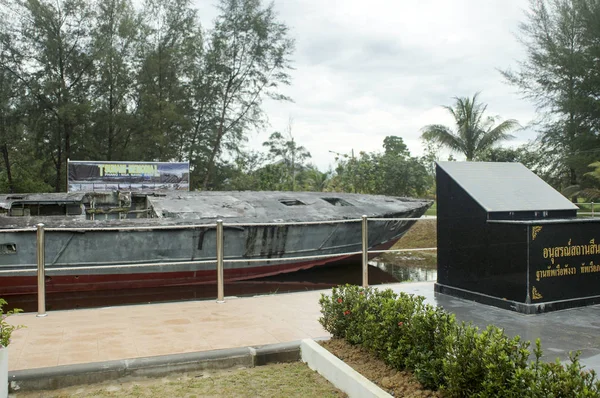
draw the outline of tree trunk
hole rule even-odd
[[[65,160],[70,159],[70,139],[72,135],[73,129],[73,125],[74,124],[69,121],[67,121],[64,126],[65,132],[65,149],[64,158]],[[64,182],[65,190],[64,192],[68,192],[68,174],[66,174]],[[59,167],[62,167],[62,161],[59,161]]]
[[[224,119],[222,119],[220,123],[215,143],[211,152],[210,158],[208,163],[206,172],[202,186],[202,190],[207,190],[208,185],[210,181],[210,178],[214,169],[215,160],[219,152],[221,140],[222,140],[224,127]]]
[[[577,178],[576,173],[574,168],[570,168],[569,170],[570,174],[570,185],[573,186],[577,184]],[[576,193],[572,195],[571,199],[573,203],[577,203],[578,201],[578,197],[577,193]]]
[[[107,154],[106,159],[111,162],[112,159],[113,145],[114,123],[114,106],[113,89],[114,87],[112,81],[111,82],[109,96],[109,117],[108,124],[109,122],[108,131]],[[111,72],[111,79],[113,77]]]
[[[9,154],[7,145],[6,143],[2,145],[2,152],[5,168],[6,168],[8,184],[9,189],[9,193],[14,193],[14,185],[12,177],[11,168],[11,166],[9,160]]]
[[[56,170],[55,191],[56,192],[60,192],[61,185],[61,181],[62,159],[62,144],[59,142],[58,146],[57,157],[55,164]]]

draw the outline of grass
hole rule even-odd
[[[319,374],[313,371],[305,363],[296,363],[276,364],[244,369],[239,369],[223,371],[200,371],[194,374],[175,374],[164,378],[127,381],[115,381],[92,385],[72,387],[58,390],[17,393],[14,398],[29,397],[52,397],[56,398],[77,397],[95,397],[99,398],[118,397],[267,397],[345,397],[344,393],[338,390]]]
[[[437,237],[436,220],[422,220],[416,222],[409,230],[392,248],[394,250],[399,249],[426,248],[437,247]],[[437,251],[408,251],[410,252],[389,253],[385,253],[380,256],[381,260],[387,263],[402,267],[407,267],[418,266],[422,268],[437,268]]]
[[[436,216],[437,214],[437,203],[435,200],[434,202],[430,208],[425,212],[425,215],[430,216]]]
[[[587,218],[592,217],[592,204],[589,202],[581,202],[576,204],[579,208],[578,213],[578,217],[583,218]],[[594,217],[597,217],[600,213],[600,203],[594,203],[593,207],[594,213]],[[587,214],[580,214],[582,213],[589,213]]]
[[[427,248],[437,246],[437,233],[436,220],[432,219],[418,220],[408,231],[393,247],[393,249]]]

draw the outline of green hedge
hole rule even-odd
[[[399,370],[407,369],[412,371],[424,387],[441,391],[448,397],[600,397],[600,384],[593,370],[585,371],[578,358],[579,353],[570,355],[571,361],[565,365],[541,361],[542,351],[539,338],[533,351],[533,361],[529,361],[530,353],[529,349],[530,343],[521,341],[520,337],[508,338],[502,329],[492,326],[482,331],[470,324],[456,322],[454,315],[441,308],[424,303],[423,297],[383,290],[348,285],[333,288],[331,295],[322,295],[320,301],[322,317],[318,320],[334,337],[342,338],[355,345],[360,345],[370,351],[389,365]]]

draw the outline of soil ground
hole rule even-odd
[[[323,346],[350,366],[395,397],[419,398],[423,397],[442,397],[441,393],[424,389],[416,379],[412,373],[393,369],[367,351],[358,346],[353,346],[342,339],[333,339],[322,343]],[[436,220],[422,220],[415,223],[409,230],[391,249],[427,248],[437,247],[437,239]],[[416,266],[435,269],[437,265],[437,251],[415,251],[413,252],[387,253],[380,256],[382,261],[399,266],[412,267]]]
[[[353,346],[342,339],[331,339],[331,340],[320,342],[322,346],[342,360],[358,372],[395,397],[417,398],[442,397],[441,393],[425,389],[421,385],[416,379],[412,373],[405,371],[398,371],[390,367],[370,353],[359,346]]]

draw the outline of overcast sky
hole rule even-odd
[[[515,37],[529,0],[275,0],[275,7],[281,21],[290,27],[290,34],[296,41],[296,50],[293,58],[292,85],[284,89],[284,94],[292,96],[294,103],[278,103],[271,101],[264,104],[272,127],[266,132],[252,133],[250,147],[258,149],[273,131],[285,131],[289,118],[293,118],[292,133],[297,143],[306,147],[312,154],[311,161],[323,171],[335,166],[333,151],[341,153],[382,150],[383,139],[391,134],[402,137],[413,156],[423,154],[419,131],[424,125],[438,123],[453,126],[452,119],[442,105],[452,105],[454,96],[470,96],[481,90],[480,100],[488,104],[489,115],[516,119],[524,126],[535,117],[535,109],[529,102],[521,99],[515,88],[506,84],[498,70],[515,66],[526,55]],[[213,0],[195,0],[203,25],[209,29],[216,13]],[[534,138],[534,131],[524,130],[509,145],[514,146]]]

